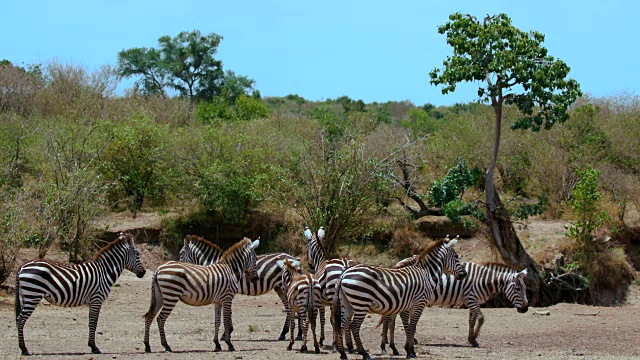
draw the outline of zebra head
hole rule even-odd
[[[194,253],[191,241],[191,235],[187,235],[184,240],[184,244],[179,253],[180,256],[179,261],[184,262],[197,263],[197,258],[195,253]]]
[[[320,241],[324,239],[325,231],[322,225],[315,233],[310,230],[307,226],[305,226],[304,235],[306,240],[305,244],[307,248],[308,260],[308,265],[311,270],[314,270],[316,266],[326,258],[326,252]]]
[[[119,238],[125,249],[125,268],[130,271],[136,274],[137,278],[141,278],[145,275],[146,271],[141,263],[138,250],[135,245],[132,234],[120,232]]]
[[[524,279],[527,274],[527,268],[521,271],[513,274],[509,280],[505,292],[508,299],[517,309],[518,313],[526,313],[528,310],[528,302],[526,292],[526,287]]]
[[[444,241],[444,247],[445,253],[443,259],[443,271],[448,274],[453,274],[457,280],[463,280],[467,275],[467,273],[461,261],[460,263],[459,256],[453,248],[457,243],[459,236],[452,240],[450,240],[448,234]]]
[[[245,248],[245,251],[247,251],[248,261],[245,270],[245,274],[250,281],[254,282],[258,280],[259,276],[257,270],[257,256],[255,252],[255,248],[257,248],[261,240],[258,239]]]
[[[284,260],[279,260],[277,263],[278,267],[282,269],[282,280],[283,288],[286,290],[289,286],[293,277],[298,274],[302,272],[300,260],[289,261],[289,258]]]

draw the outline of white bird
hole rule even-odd
[[[305,227],[304,234],[308,240],[309,239],[310,239],[312,235],[311,231],[310,230],[306,225]]]
[[[323,226],[320,226],[320,227],[317,233],[319,238],[322,239],[324,238],[325,232]]]

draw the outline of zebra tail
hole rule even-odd
[[[380,320],[379,321],[375,327],[375,328],[379,328],[383,323],[385,319],[385,316],[380,316]]]
[[[149,316],[153,316],[157,313],[157,309],[163,304],[159,304],[157,299],[160,297],[161,300],[161,295],[158,284],[157,279],[156,273],[154,273],[152,278],[151,297],[149,310],[142,316],[145,318]]]
[[[19,275],[20,271],[19,270],[16,274],[16,278],[15,297],[15,313],[16,319],[17,319],[21,312],[22,307],[20,295],[20,284]]]
[[[342,278],[339,278],[335,285],[335,290],[332,307],[332,315],[334,318],[334,323],[336,328],[336,332],[339,334],[341,333],[341,307],[340,300],[341,284]]]
[[[314,291],[313,282],[311,282],[310,290],[308,299],[307,310],[307,319],[310,324],[313,315],[314,307]]]

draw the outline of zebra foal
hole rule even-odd
[[[509,301],[513,304],[519,313],[526,313],[528,309],[528,303],[524,278],[528,274],[526,269],[520,271],[512,266],[496,263],[479,264],[471,263],[462,263],[468,275],[464,280],[457,280],[452,276],[443,274],[441,280],[435,290],[432,305],[446,307],[458,305],[463,305],[469,309],[469,318],[468,341],[474,348],[479,346],[477,340],[481,328],[484,322],[484,317],[479,307],[497,294],[504,293]],[[385,347],[387,330],[389,330],[390,345],[394,355],[399,355],[393,343],[394,339],[393,335],[394,329],[395,316],[385,316],[381,320],[383,326],[381,344],[381,348],[386,355]],[[403,266],[402,262],[395,266]],[[401,317],[407,315],[401,313]]]
[[[235,350],[231,341],[232,315],[231,311],[232,301],[239,288],[241,279],[247,270],[251,279],[256,279],[256,258],[255,249],[259,244],[259,239],[252,242],[249,238],[244,238],[223,253],[219,261],[206,267],[190,263],[171,261],[159,266],[153,274],[151,292],[151,298],[149,310],[145,315],[145,333],[144,338],[145,352],[151,352],[149,341],[149,332],[151,323],[158,313],[157,322],[162,344],[167,352],[172,351],[167,342],[164,328],[165,322],[179,300],[194,307],[215,304],[223,308],[225,342],[230,352]],[[214,337],[215,351],[221,351],[221,346],[218,340],[220,317],[216,315]]]
[[[131,234],[120,233],[118,238],[102,248],[97,254],[93,260],[79,264],[59,263],[46,260],[33,260],[22,265],[17,272],[16,279],[15,311],[19,345],[23,355],[29,355],[24,339],[24,325],[43,298],[52,304],[67,307],[74,307],[88,304],[90,308],[89,313],[89,336],[88,345],[94,354],[101,354],[95,343],[95,334],[100,311],[102,305],[109,295],[112,286],[125,269],[135,273],[139,279],[145,275],[145,270],[140,261],[138,252]]]
[[[298,314],[302,329],[302,340],[303,344],[300,350],[303,353],[307,351],[307,335],[310,323],[313,336],[315,352],[320,353],[319,345],[316,336],[316,320],[321,303],[321,292],[320,285],[313,275],[306,271],[301,269],[299,260],[291,262],[287,260],[277,262],[282,268],[282,280],[283,290],[285,291],[289,306],[293,313]],[[295,321],[292,315],[290,321],[291,331],[289,344],[287,350],[291,350],[294,343],[293,331],[295,328]]]
[[[334,337],[342,359],[347,359],[341,339],[342,322],[348,323],[349,319],[358,353],[366,360],[371,359],[368,353],[364,350],[359,332],[363,321],[369,311],[384,315],[392,315],[407,311],[408,321],[406,329],[407,337],[405,347],[408,359],[416,357],[414,346],[414,336],[417,323],[424,309],[433,295],[434,289],[441,278],[443,271],[454,274],[456,278],[463,279],[467,274],[460,262],[458,255],[453,248],[457,241],[446,238],[435,242],[418,256],[414,265],[396,269],[385,268],[367,265],[356,265],[345,270],[336,284],[332,310],[334,319]]]
[[[294,261],[294,257],[285,253],[269,253],[257,256],[256,267],[257,281],[251,281],[246,275],[241,278],[240,283],[239,293],[244,295],[253,296],[264,295],[273,289],[278,294],[285,309],[287,316],[282,331],[278,340],[285,340],[286,335],[289,330],[289,322],[292,316],[286,296],[282,289],[282,266],[279,265],[279,261],[289,260]],[[200,237],[193,235],[187,235],[184,240],[184,244],[180,252],[180,261],[193,263],[199,265],[210,265],[218,261],[223,252],[218,246]],[[216,316],[220,317],[220,307],[216,305]],[[301,325],[299,329],[296,339],[301,340]],[[220,340],[225,340],[224,334]]]

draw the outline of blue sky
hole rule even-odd
[[[458,88],[455,93],[443,96],[439,88],[430,85],[428,73],[452,53],[443,36],[437,33],[437,27],[446,22],[450,13],[458,11],[482,17],[488,14],[507,13],[519,29],[539,31],[546,35],[545,45],[551,55],[564,61],[572,68],[570,76],[579,81],[584,92],[596,96],[616,95],[623,92],[638,94],[640,83],[638,35],[640,1],[546,1],[374,1],[293,1],[177,1],[121,1],[10,1],[2,5],[4,15],[0,25],[0,59],[7,59],[16,64],[46,63],[53,60],[96,69],[106,64],[116,65],[118,51],[134,47],[156,47],[158,37],[196,29],[205,34],[214,32],[224,37],[217,53],[225,68],[254,79],[263,96],[282,96],[294,93],[312,101],[345,96],[370,102],[410,100],[419,105],[429,102],[438,105],[475,101],[476,85],[470,84]]]

